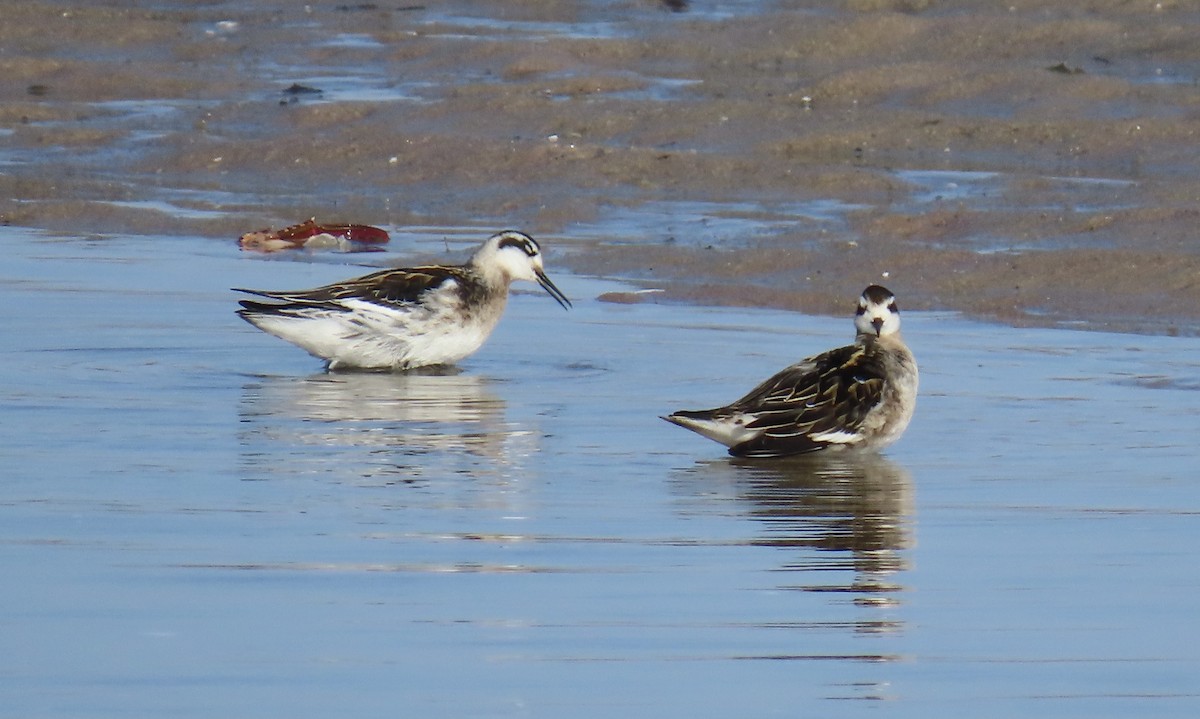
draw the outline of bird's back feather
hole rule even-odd
[[[471,281],[467,268],[459,266],[427,266],[421,267],[383,270],[350,280],[308,290],[294,291],[263,291],[234,288],[237,291],[289,303],[335,306],[341,301],[355,298],[395,308],[419,303],[425,293],[442,287],[448,283],[478,291],[479,283]]]
[[[883,394],[884,370],[870,350],[871,344],[859,343],[830,351],[801,361],[779,372],[730,405],[712,410],[677,412],[665,419],[726,445],[733,456],[768,457],[807,453],[833,445],[852,444],[860,439],[858,431],[867,415],[879,404]]]

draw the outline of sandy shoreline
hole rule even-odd
[[[718,17],[696,3],[685,13],[668,12],[655,3],[431,3],[425,6],[248,4],[241,9],[175,3],[137,11],[35,1],[7,9],[0,33],[1,221],[79,235],[158,234],[208,237],[231,242],[244,231],[308,218],[385,226],[522,227],[550,240],[556,262],[580,273],[618,277],[663,290],[657,300],[775,307],[840,315],[862,285],[883,279],[910,309],[951,309],[1015,324],[1057,324],[1149,333],[1200,333],[1200,307],[1177,300],[1199,284],[1200,50],[1200,12],[1185,3],[1070,2],[956,3],[857,0],[837,4],[729,4]],[[287,95],[293,83],[321,90],[317,95]],[[807,211],[824,203],[837,208],[825,216]]]

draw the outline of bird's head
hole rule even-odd
[[[508,282],[522,280],[537,283],[565,309],[571,307],[571,302],[554,284],[545,273],[541,249],[537,242],[530,236],[518,231],[508,230],[493,235],[474,255],[472,262],[479,271],[487,273],[498,273]]]
[[[855,325],[858,335],[865,335],[873,337],[884,337],[898,333],[900,329],[900,318],[893,294],[885,288],[877,285],[871,285],[864,290],[858,301]]]

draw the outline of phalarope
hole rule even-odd
[[[527,234],[506,230],[487,239],[464,265],[436,265],[382,270],[361,277],[305,291],[279,292],[234,289],[275,301],[241,300],[237,314],[258,328],[294,344],[327,362],[327,369],[405,370],[428,366],[453,364],[477,350],[493,331],[506,305],[510,284],[517,280],[536,282],[566,309],[572,304],[545,274],[540,246]]]
[[[892,292],[873,284],[865,289],[859,300],[855,324],[857,332],[855,343],[804,359],[771,377],[738,401],[724,407],[699,411],[679,411],[662,418],[725,445],[731,455],[743,457],[779,457],[838,447],[880,449],[894,442],[905,431],[915,408],[919,375],[914,357],[900,336],[900,318]]]

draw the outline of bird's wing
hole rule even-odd
[[[466,278],[464,269],[456,266],[430,266],[382,270],[361,277],[308,290],[294,291],[263,291],[240,289],[235,290],[276,300],[293,305],[315,305],[332,307],[337,306],[343,301],[353,299],[370,302],[392,308],[402,308],[420,302],[422,295],[451,282],[462,284]]]
[[[755,438],[730,448],[731,453],[741,456],[773,456],[811,451],[830,445],[853,441],[866,415],[881,401],[884,383],[882,367],[868,346],[852,345],[809,358],[783,370],[763,383],[727,409],[746,415],[746,428],[762,430]]]

